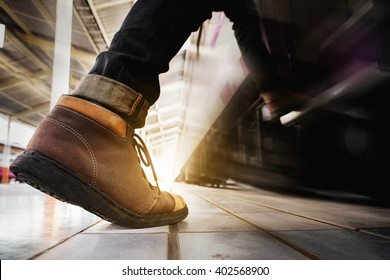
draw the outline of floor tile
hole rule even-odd
[[[214,200],[215,204],[216,203],[220,206],[234,213],[254,213],[271,212],[275,210],[266,207],[260,206],[256,204],[244,202],[221,202],[217,200]]]
[[[337,224],[358,229],[361,228],[390,228],[390,209],[380,209],[370,210],[370,208],[366,208],[365,210],[360,209],[358,210],[348,210],[340,211],[336,210],[318,211],[302,212],[302,214],[315,218],[331,222]]]
[[[0,238],[0,260],[25,260],[29,259],[51,247],[61,242],[63,239],[55,238],[31,238],[25,237],[27,238]]]
[[[318,256],[323,259],[340,260],[390,260],[390,240],[385,239],[358,232],[343,230],[323,230],[321,231],[285,231],[277,232],[276,234],[288,241],[293,243]]]
[[[24,185],[17,185],[7,188],[0,188],[0,238],[8,237],[13,238],[33,238],[40,237],[45,238],[52,237],[56,238],[67,237],[76,233],[92,225],[101,220],[100,218],[90,213],[79,207],[57,200],[23,184]]]
[[[367,229],[363,229],[361,230],[369,233],[371,233],[376,234],[385,238],[386,238],[390,239],[390,228],[371,228]]]
[[[307,211],[315,209],[320,210],[335,210],[339,211],[344,210],[352,210],[366,207],[361,204],[343,201],[332,200],[326,197],[312,195],[304,196],[303,197],[296,194],[270,193],[269,192],[263,193],[261,189],[257,191],[247,192],[241,192],[236,194],[237,200],[242,199],[252,201],[258,204],[280,209],[287,211],[296,212]]]
[[[323,197],[295,196],[291,194],[272,192],[246,186],[230,186],[226,188],[209,188],[178,183],[174,183],[170,189],[186,198],[189,208],[189,216],[176,226],[166,226],[144,229],[131,229],[107,222],[92,214],[78,207],[58,201],[24,184],[0,186],[0,259],[133,259],[162,259],[173,258],[194,259],[306,259],[309,254],[313,254],[325,259],[390,259],[390,209],[372,205],[330,200]],[[347,227],[361,229],[361,231],[349,230],[312,220],[310,218],[323,220]],[[268,230],[278,238],[258,229]],[[296,245],[295,249],[287,245],[288,243]],[[306,256],[302,254],[305,250],[309,252]]]
[[[224,211],[222,210],[210,203],[201,198],[197,197],[193,195],[190,195],[185,198],[189,211],[189,213],[223,213]]]
[[[38,191],[24,184],[0,186],[0,259],[28,259],[39,253],[80,232],[102,219],[78,207],[65,203],[61,202]]]
[[[102,220],[102,221],[87,229],[84,233],[98,233],[105,234],[122,233],[135,234],[146,233],[144,234],[151,233],[168,233],[169,231],[169,226],[163,226],[150,228],[140,229],[133,229],[121,226],[122,225],[115,224]]]
[[[168,241],[167,234],[79,234],[60,245],[39,256],[37,259],[66,260],[140,260],[145,259],[154,260],[163,260],[167,259],[167,255]]]
[[[312,220],[294,215],[273,211],[275,212],[257,213],[239,213],[238,215],[255,224],[263,229],[271,231],[278,230],[307,230],[334,229],[337,227]]]
[[[190,214],[185,221],[178,224],[179,232],[219,232],[230,231],[256,231],[256,228],[233,216],[225,213],[207,214],[200,214]]]
[[[307,259],[305,256],[292,249],[269,236],[261,232],[218,232],[214,233],[180,233],[179,236],[181,255],[182,259],[187,260],[195,259],[200,260],[224,259],[239,260],[272,260],[293,259],[298,260]]]

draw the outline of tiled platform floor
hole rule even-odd
[[[170,259],[263,259],[270,260],[291,259],[295,260],[308,259],[359,259],[390,260],[390,209],[357,201],[351,202],[341,201],[324,197],[314,197],[272,192],[245,186],[231,186],[223,188],[211,188],[175,183],[170,186],[173,191],[182,195],[187,201],[190,211],[189,218],[177,225],[137,230],[129,229],[103,221],[99,218],[77,207],[57,201],[24,184],[12,185],[0,185],[0,259],[65,259],[69,260],[84,259],[92,260],[97,259],[157,259],[161,260]]]

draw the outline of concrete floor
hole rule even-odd
[[[324,259],[337,260],[390,260],[390,209],[370,204],[363,199],[338,200],[328,196],[312,196],[273,192],[246,186],[229,186],[222,188],[210,188],[173,182],[169,189],[182,195],[189,205],[190,213],[186,220],[176,225],[145,229],[130,229],[106,222],[80,208],[56,200],[24,184],[0,185],[0,259],[35,259],[76,260],[80,259],[93,260],[98,259],[121,260],[144,259],[172,260],[176,259],[189,260],[231,259],[284,260]]]

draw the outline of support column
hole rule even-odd
[[[5,39],[5,26],[4,24],[0,24],[0,48],[3,48]]]
[[[11,119],[8,115],[8,121],[6,133],[6,141],[5,141],[2,153],[3,153],[3,159],[1,163],[0,161],[0,165],[3,169],[3,172],[1,182],[3,184],[7,184],[9,180],[9,168],[11,155],[10,138],[10,127]],[[4,24],[0,24],[0,48],[3,48],[4,44],[5,36],[5,26]]]
[[[69,91],[71,52],[72,19],[73,7],[73,0],[57,0],[55,41],[53,63],[51,97],[50,108],[52,109],[62,94],[67,94]]]
[[[3,161],[2,163],[3,171],[1,183],[4,184],[8,184],[9,180],[9,169],[11,154],[10,137],[10,133],[11,119],[8,115],[8,122],[6,136],[6,140],[4,144],[3,153]]]

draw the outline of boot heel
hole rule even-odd
[[[33,151],[27,151],[17,157],[10,167],[10,170],[16,175],[19,180],[28,184],[44,193],[62,201],[76,205],[81,207],[83,197],[80,193],[79,180],[77,180],[68,175],[69,172],[64,168],[52,160]]]

